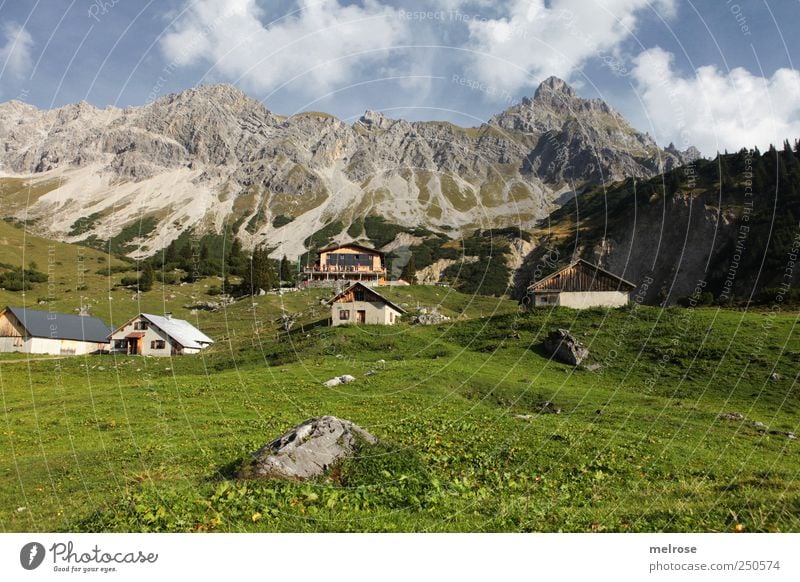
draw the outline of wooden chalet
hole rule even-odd
[[[631,292],[636,288],[634,284],[587,261],[581,259],[528,286],[526,301],[530,307],[545,306],[563,306],[579,309],[593,307],[618,307],[628,304]]]
[[[372,286],[385,284],[387,272],[385,265],[385,254],[375,249],[353,243],[332,246],[319,250],[319,261],[313,265],[307,265],[304,269],[306,285],[313,286],[333,286],[338,281],[358,282]]]

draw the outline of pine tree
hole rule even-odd
[[[668,196],[671,196],[675,194],[679,191],[681,183],[678,171],[674,170],[668,174],[666,187]]]
[[[281,281],[293,283],[294,281],[294,275],[291,263],[284,254],[280,262],[280,277]]]
[[[154,280],[154,273],[152,265],[148,262],[144,263],[139,275],[138,284],[138,288],[140,292],[146,292],[151,290],[153,286]]]
[[[263,247],[256,247],[253,251],[249,267],[249,271],[243,281],[244,293],[257,294],[259,289],[268,290],[275,286],[276,278],[271,262],[268,256],[268,251]]]
[[[416,284],[416,266],[415,259],[412,253],[409,260],[404,267],[401,273],[401,278],[411,284]]]
[[[241,242],[238,238],[234,238],[227,257],[226,270],[232,275],[240,276],[244,277],[249,266],[250,265],[246,265],[247,261],[246,257],[243,251]]]

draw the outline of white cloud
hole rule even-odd
[[[393,8],[387,7],[374,0],[367,0],[361,5],[342,6],[337,0],[300,0],[298,10],[270,22],[265,21],[266,15],[253,0],[194,0],[187,3],[185,11],[173,28],[162,40],[161,48],[169,62],[179,66],[206,63],[220,76],[238,79],[259,90],[275,90],[284,82],[292,82],[292,88],[316,94],[351,81],[357,70],[367,64],[390,59],[392,46],[406,41],[409,25]]]
[[[619,53],[619,44],[629,38],[639,24],[641,16],[652,9],[658,11],[662,17],[672,17],[675,11],[675,0],[606,0],[602,2],[588,2],[584,0],[552,0],[546,4],[544,0],[512,0],[505,16],[494,19],[475,19],[469,23],[470,41],[468,47],[475,51],[472,57],[472,66],[479,77],[489,85],[500,90],[513,92],[547,76],[556,75],[568,80],[583,63],[593,58],[601,58],[607,63],[623,66]]]
[[[673,68],[673,55],[657,47],[643,52],[634,61],[633,76],[648,116],[656,132],[655,139],[660,143],[674,142],[681,149],[693,144],[705,155],[714,155],[716,151],[735,150],[756,145],[763,149],[772,143],[778,146],[786,138],[792,139],[800,137],[800,72],[790,69],[777,69],[770,78],[756,76],[741,67],[725,73],[712,66],[699,67],[692,78],[682,78]]]
[[[13,22],[7,22],[2,25],[3,36],[5,37],[5,43],[0,49],[0,73],[9,73],[20,78],[29,72],[33,62],[31,54],[34,44],[32,36],[21,26]]]

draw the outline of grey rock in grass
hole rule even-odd
[[[247,479],[266,478],[278,478],[302,481],[323,475],[329,469],[338,462],[355,454],[363,443],[373,445],[377,443],[377,439],[367,431],[350,421],[333,416],[323,416],[309,419],[280,436],[257,451],[252,458],[238,473],[238,477]]]
[[[544,401],[537,404],[537,409],[539,413],[546,414],[559,414],[563,411],[561,408],[550,401]]]
[[[338,377],[335,377],[327,381],[323,382],[323,385],[327,387],[334,387],[343,384],[348,384],[353,382],[357,379],[351,375],[343,375]]]
[[[449,321],[449,317],[440,313],[435,309],[428,311],[421,311],[420,314],[412,318],[411,323],[414,325],[437,325]]]
[[[589,350],[572,335],[569,330],[562,329],[558,329],[550,332],[544,342],[544,348],[550,354],[552,358],[564,363],[575,366],[579,365],[589,356]]]
[[[728,412],[719,414],[718,418],[721,420],[734,421],[741,421],[745,419],[744,414],[737,412]]]

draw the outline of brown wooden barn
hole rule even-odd
[[[564,306],[578,309],[594,307],[618,307],[628,304],[631,292],[636,288],[634,284],[597,266],[580,258],[571,264],[534,283],[529,286],[526,301],[530,307],[545,306]]]

